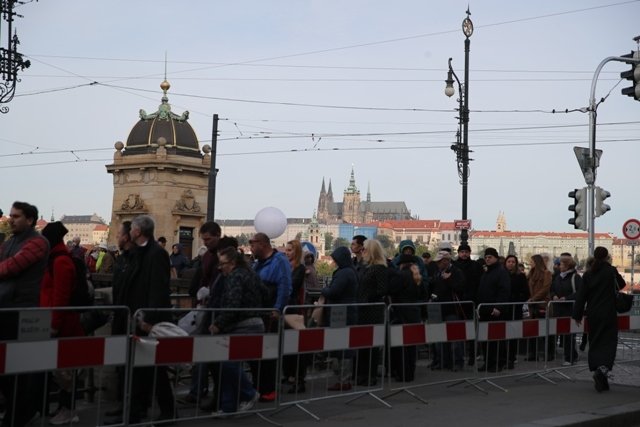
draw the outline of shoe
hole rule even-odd
[[[112,410],[108,411],[105,412],[105,416],[108,417],[115,417],[122,416],[123,409],[122,406],[118,406],[118,407]]]
[[[294,385],[286,392],[289,394],[293,394],[304,393],[306,390],[305,383],[299,383],[301,384]]]
[[[168,413],[163,413],[161,412],[160,416],[154,419],[153,421],[153,425],[169,426],[174,425],[176,424],[176,420],[178,417],[177,411],[174,416],[174,412]]]
[[[241,402],[239,404],[238,408],[238,412],[245,412],[251,410],[259,400],[260,398],[260,394],[256,391],[253,396],[249,401]]]
[[[346,391],[351,390],[352,386],[351,383],[336,383],[333,385],[328,387],[327,390],[330,391]]]
[[[180,402],[178,403],[190,404],[194,404],[198,402],[198,397],[193,394],[189,393],[183,397],[177,398],[176,401]]]
[[[215,399],[211,399],[206,401],[201,402],[200,406],[199,407],[200,410],[206,412],[217,412],[217,408],[215,404]]]
[[[259,401],[262,402],[271,402],[275,401],[277,397],[277,393],[275,391],[271,391],[273,392],[261,394],[259,397]]]
[[[598,392],[609,391],[609,386],[607,376],[608,369],[604,366],[600,366],[600,367],[596,369],[593,375],[595,389]]]
[[[564,367],[572,366],[574,364],[570,361],[564,361],[562,364],[563,368]]]
[[[75,412],[68,409],[64,407],[62,407],[55,416],[50,419],[49,422],[52,425],[61,425],[75,423],[79,423],[79,418]]]
[[[357,384],[358,386],[371,387],[376,385],[377,383],[377,378],[370,378],[362,377],[357,380]]]

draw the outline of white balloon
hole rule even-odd
[[[276,207],[267,207],[260,210],[256,215],[254,221],[254,226],[257,232],[261,232],[267,235],[271,239],[277,238],[283,234],[287,226],[287,219],[284,213]]]

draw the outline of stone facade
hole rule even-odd
[[[178,116],[171,113],[166,97],[167,83],[163,88],[165,95],[159,111],[169,112],[162,116],[158,114],[148,115],[142,111],[140,122],[135,126],[138,140],[133,146],[130,135],[126,148],[122,142],[116,142],[113,164],[107,165],[107,172],[113,175],[114,191],[109,243],[115,243],[115,237],[123,221],[130,220],[138,215],[147,214],[153,217],[156,225],[155,237],[165,236],[168,248],[174,243],[182,243],[187,256],[195,255],[199,246],[198,229],[206,220],[208,184],[208,176],[211,164],[210,147],[205,145],[201,154],[194,136],[187,141],[176,139],[177,132],[170,126],[179,123],[184,129],[188,113]],[[158,129],[167,128],[167,136],[161,135],[156,139],[145,144],[139,143],[145,139],[139,137],[145,124],[156,138]],[[160,127],[155,121],[164,121]]]

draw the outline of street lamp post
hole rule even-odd
[[[445,94],[449,97],[453,96],[455,92],[455,88],[453,87],[454,79],[458,86],[459,98],[458,97],[459,107],[459,128],[457,132],[457,140],[456,144],[451,146],[456,155],[458,170],[462,187],[462,220],[467,220],[468,181],[469,173],[469,159],[468,130],[469,115],[468,98],[470,37],[473,33],[473,24],[469,17],[470,13],[469,9],[466,10],[467,17],[463,20],[462,29],[465,36],[465,64],[464,83],[461,83],[451,66],[452,58],[449,58],[448,67],[448,76],[446,83]],[[468,244],[468,230],[465,228],[461,230],[461,244]]]

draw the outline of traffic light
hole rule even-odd
[[[568,220],[568,223],[574,226],[575,229],[580,229],[586,231],[587,227],[586,212],[587,200],[587,187],[580,189],[576,189],[570,192],[569,193],[569,197],[573,199],[573,204],[568,207],[568,210],[574,212],[574,217]]]
[[[627,71],[620,73],[620,77],[623,79],[629,80],[633,83],[631,87],[623,88],[621,91],[622,94],[632,97],[636,100],[640,100],[640,65],[637,60],[640,60],[640,51],[632,51],[630,54],[622,55],[623,58],[630,58],[630,60],[625,62],[631,65],[631,69]],[[632,61],[633,58],[636,61]]]
[[[595,214],[595,218],[605,214],[607,211],[611,210],[611,207],[603,202],[612,195],[608,192],[600,187],[595,187],[594,191],[595,193],[595,206],[594,210]]]

